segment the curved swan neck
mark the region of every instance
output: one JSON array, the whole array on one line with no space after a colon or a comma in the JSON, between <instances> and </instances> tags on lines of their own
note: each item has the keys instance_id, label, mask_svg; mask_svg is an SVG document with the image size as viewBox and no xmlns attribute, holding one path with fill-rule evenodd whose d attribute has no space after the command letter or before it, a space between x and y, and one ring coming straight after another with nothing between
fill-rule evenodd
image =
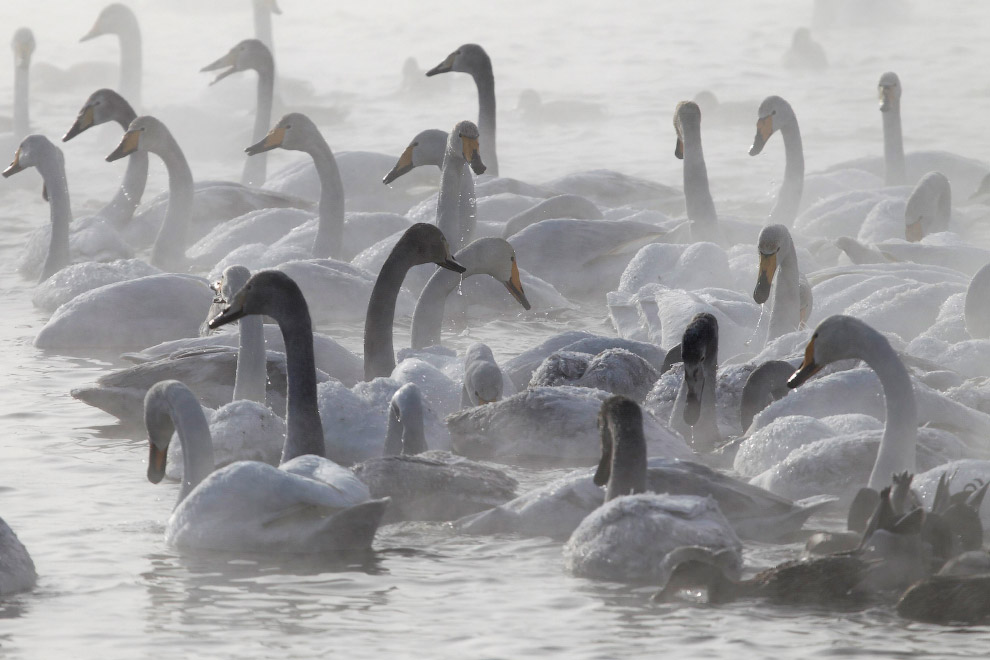
<instances>
[{"instance_id":1,"label":"curved swan neck","mask_svg":"<svg viewBox=\"0 0 990 660\"><path fill-rule=\"evenodd\" d=\"M215 464L214 454L209 426L199 402L189 389L174 381L171 386L156 392L165 397L167 412L183 450L183 476L177 503L181 503L194 488L214 470Z\"/></svg>"},{"instance_id":2,"label":"curved swan neck","mask_svg":"<svg viewBox=\"0 0 990 660\"><path fill-rule=\"evenodd\" d=\"M868 486L878 490L890 482L891 474L905 471L916 473L917 411L911 379L901 360L881 334L877 333L866 339L862 358L877 374L884 392L886 421L876 461L870 476Z\"/></svg>"},{"instance_id":3,"label":"curved swan neck","mask_svg":"<svg viewBox=\"0 0 990 660\"><path fill-rule=\"evenodd\" d=\"M792 226L797 216L803 190L804 176L804 167L803 146L800 131L796 118L792 117L790 122L780 129L784 143L786 164L783 182L779 191L777 199L769 215L769 222L783 224L788 227Z\"/></svg>"},{"instance_id":4,"label":"curved swan neck","mask_svg":"<svg viewBox=\"0 0 990 660\"><path fill-rule=\"evenodd\" d=\"M906 171L899 101L892 101L890 108L882 113L884 149L885 181L886 186L902 185L906 184Z\"/></svg>"},{"instance_id":5,"label":"curved swan neck","mask_svg":"<svg viewBox=\"0 0 990 660\"><path fill-rule=\"evenodd\" d=\"M393 249L384 263L374 286L369 302L366 318L364 341L364 355L365 379L369 381L376 377L389 377L395 367L393 343L393 328L395 308L402 283L409 269L415 264L414 260L400 250Z\"/></svg>"},{"instance_id":6,"label":"curved swan neck","mask_svg":"<svg viewBox=\"0 0 990 660\"><path fill-rule=\"evenodd\" d=\"M239 320L239 344L233 396L233 400L251 400L262 404L266 404L267 364L263 323L263 317L259 315L248 315Z\"/></svg>"},{"instance_id":7,"label":"curved swan neck","mask_svg":"<svg viewBox=\"0 0 990 660\"><path fill-rule=\"evenodd\" d=\"M151 263L160 268L172 270L184 269L188 226L193 206L194 191L192 174L183 152L170 133L164 135L163 146L155 151L165 164L168 173L169 189L168 204L164 219L151 251Z\"/></svg>"},{"instance_id":8,"label":"curved swan neck","mask_svg":"<svg viewBox=\"0 0 990 660\"><path fill-rule=\"evenodd\" d=\"M14 75L14 87L13 124L13 139L18 142L30 133L29 99L29 65L27 61L23 65L15 64Z\"/></svg>"},{"instance_id":9,"label":"curved swan neck","mask_svg":"<svg viewBox=\"0 0 990 660\"><path fill-rule=\"evenodd\" d=\"M770 314L767 342L784 334L797 330L800 325L800 275L798 270L796 253L793 241L787 239L781 246L778 252L778 270L772 306Z\"/></svg>"},{"instance_id":10,"label":"curved swan neck","mask_svg":"<svg viewBox=\"0 0 990 660\"><path fill-rule=\"evenodd\" d=\"M456 289L462 278L469 275L470 271L463 274L458 274L446 269L439 268L430 278L420 295L413 314L411 330L411 348L418 349L441 344L441 334L446 300L449 294Z\"/></svg>"},{"instance_id":11,"label":"curved swan neck","mask_svg":"<svg viewBox=\"0 0 990 660\"><path fill-rule=\"evenodd\" d=\"M312 326L308 310L304 303L297 313L278 315L276 319L282 333L285 347L287 367L287 406L286 421L287 433L281 459L282 463L301 455L312 454L325 458L325 449L323 429L319 413Z\"/></svg>"},{"instance_id":12,"label":"curved swan neck","mask_svg":"<svg viewBox=\"0 0 990 660\"><path fill-rule=\"evenodd\" d=\"M487 173L497 177L499 173L496 144L496 104L494 78L490 61L480 70L472 73L478 90L479 112L478 128L480 135L480 148L482 160L486 165Z\"/></svg>"},{"instance_id":13,"label":"curved swan neck","mask_svg":"<svg viewBox=\"0 0 990 660\"><path fill-rule=\"evenodd\" d=\"M345 192L337 163L331 149L325 139L317 131L315 136L307 142L307 151L313 159L321 185L321 192L319 206L319 220L317 233L313 249L313 258L340 258L343 239L345 208Z\"/></svg>"},{"instance_id":14,"label":"curved swan neck","mask_svg":"<svg viewBox=\"0 0 990 660\"><path fill-rule=\"evenodd\" d=\"M44 154L37 167L44 181L49 197L51 224L51 239L49 249L40 280L43 281L71 263L69 240L69 232L72 214L63 158L59 149L53 146L52 151Z\"/></svg>"},{"instance_id":15,"label":"curved swan neck","mask_svg":"<svg viewBox=\"0 0 990 660\"><path fill-rule=\"evenodd\" d=\"M256 112L252 141L254 143L261 141L266 135L271 122L275 79L274 64L270 51L266 52L256 68L258 76ZM267 152L262 152L254 156L247 156L242 174L241 182L243 185L262 186L266 180L267 172Z\"/></svg>"},{"instance_id":16,"label":"curved swan neck","mask_svg":"<svg viewBox=\"0 0 990 660\"><path fill-rule=\"evenodd\" d=\"M696 241L711 241L715 239L718 221L716 209L711 195L701 139L700 125L682 124L684 152L683 157L683 183L687 215L691 225L692 239Z\"/></svg>"},{"instance_id":17,"label":"curved swan neck","mask_svg":"<svg viewBox=\"0 0 990 660\"><path fill-rule=\"evenodd\" d=\"M143 196L147 180L149 161L148 152L138 151L129 155L123 180L114 197L97 213L119 228L128 222L132 217ZM112 119L126 131L131 122L137 117L136 113L130 105L121 99L122 103L114 104L114 115Z\"/></svg>"}]
</instances>

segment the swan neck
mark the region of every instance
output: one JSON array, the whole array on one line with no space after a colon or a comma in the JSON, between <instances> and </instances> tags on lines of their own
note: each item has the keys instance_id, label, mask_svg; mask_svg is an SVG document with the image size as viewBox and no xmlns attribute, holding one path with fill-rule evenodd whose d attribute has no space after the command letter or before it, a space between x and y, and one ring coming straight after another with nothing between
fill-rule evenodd
<instances>
[{"instance_id":1,"label":"swan neck","mask_svg":"<svg viewBox=\"0 0 990 660\"><path fill-rule=\"evenodd\" d=\"M886 111L882 112L884 149L884 173L886 186L902 185L906 184L906 171L899 102Z\"/></svg>"},{"instance_id":2,"label":"swan neck","mask_svg":"<svg viewBox=\"0 0 990 660\"><path fill-rule=\"evenodd\" d=\"M282 333L286 352L287 372L287 406L286 421L287 433L281 460L282 464L298 456L311 454L325 458L325 449L323 429L318 407L317 388L311 319L307 309L305 314L301 313L276 318Z\"/></svg>"},{"instance_id":3,"label":"swan neck","mask_svg":"<svg viewBox=\"0 0 990 660\"><path fill-rule=\"evenodd\" d=\"M256 101L256 112L252 138L252 143L260 142L266 135L271 122L274 88L274 64L270 57L257 67L258 79ZM265 183L267 172L267 152L262 152L254 156L246 156L241 182L243 185L259 187Z\"/></svg>"},{"instance_id":4,"label":"swan neck","mask_svg":"<svg viewBox=\"0 0 990 660\"><path fill-rule=\"evenodd\" d=\"M778 252L778 269L769 323L768 342L784 334L797 330L800 324L800 277L797 265L796 252L792 241L787 241Z\"/></svg>"},{"instance_id":5,"label":"swan neck","mask_svg":"<svg viewBox=\"0 0 990 660\"><path fill-rule=\"evenodd\" d=\"M318 228L313 250L313 258L340 258L342 248L345 211L345 193L339 169L331 149L321 134L310 140L308 152L313 159L321 185Z\"/></svg>"},{"instance_id":6,"label":"swan neck","mask_svg":"<svg viewBox=\"0 0 990 660\"><path fill-rule=\"evenodd\" d=\"M233 400L250 400L262 404L266 404L267 366L263 321L263 317L259 315L248 315L239 320L239 345L235 378Z\"/></svg>"},{"instance_id":7,"label":"swan neck","mask_svg":"<svg viewBox=\"0 0 990 660\"><path fill-rule=\"evenodd\" d=\"M637 434L635 429L626 429L621 440L614 435L617 430L613 430L614 443L611 460L611 465L605 500L609 501L621 496L646 492L646 444L641 429Z\"/></svg>"},{"instance_id":8,"label":"swan neck","mask_svg":"<svg viewBox=\"0 0 990 660\"><path fill-rule=\"evenodd\" d=\"M683 182L687 215L691 224L692 240L714 240L718 220L717 214L710 190L706 164L704 158L699 126L684 127Z\"/></svg>"},{"instance_id":9,"label":"swan neck","mask_svg":"<svg viewBox=\"0 0 990 660\"><path fill-rule=\"evenodd\" d=\"M132 217L143 196L147 180L149 161L148 152L138 151L133 153L128 157L125 172L121 184L113 198L97 214L105 218L118 228L122 228ZM136 116L134 110L127 104L115 104L113 120L125 131Z\"/></svg>"},{"instance_id":10,"label":"swan neck","mask_svg":"<svg viewBox=\"0 0 990 660\"><path fill-rule=\"evenodd\" d=\"M142 104L141 92L142 80L142 40L139 26L135 18L128 21L127 27L118 33L121 53L120 80L120 94L129 101L134 108L140 108Z\"/></svg>"},{"instance_id":11,"label":"swan neck","mask_svg":"<svg viewBox=\"0 0 990 660\"><path fill-rule=\"evenodd\" d=\"M395 309L398 295L407 272L414 264L407 255L399 254L399 250L393 249L383 265L372 291L367 311L364 338L364 355L365 379L369 381L376 377L389 377L395 367L393 344L393 326Z\"/></svg>"},{"instance_id":12,"label":"swan neck","mask_svg":"<svg viewBox=\"0 0 990 660\"><path fill-rule=\"evenodd\" d=\"M183 476L177 503L181 503L214 469L215 461L210 430L201 406L196 398L187 389L182 395L169 397L169 413L183 451Z\"/></svg>"},{"instance_id":13,"label":"swan neck","mask_svg":"<svg viewBox=\"0 0 990 660\"><path fill-rule=\"evenodd\" d=\"M769 222L783 224L788 227L792 226L797 216L803 190L805 164L804 160L802 139L796 118L792 118L791 122L784 126L781 130L785 151L785 167L784 180L779 191L777 200L770 213Z\"/></svg>"},{"instance_id":14,"label":"swan neck","mask_svg":"<svg viewBox=\"0 0 990 660\"><path fill-rule=\"evenodd\" d=\"M48 254L42 271L41 282L71 263L69 236L72 213L64 165L58 152L47 155L38 168L41 174L49 196L51 227L51 238Z\"/></svg>"},{"instance_id":15,"label":"swan neck","mask_svg":"<svg viewBox=\"0 0 990 660\"><path fill-rule=\"evenodd\" d=\"M917 411L912 382L906 369L897 354L881 336L873 340L872 350L864 351L863 359L873 369L881 383L884 392L886 421L876 461L870 476L869 487L879 490L890 482L892 473L906 471L913 474L916 470Z\"/></svg>"},{"instance_id":16,"label":"swan neck","mask_svg":"<svg viewBox=\"0 0 990 660\"><path fill-rule=\"evenodd\" d=\"M181 149L169 133L164 142L164 146L156 152L165 164L168 176L169 186L168 204L164 219L151 251L151 263L157 267L170 270L181 270L184 266L189 220L192 212L194 192L192 174L187 161Z\"/></svg>"},{"instance_id":17,"label":"swan neck","mask_svg":"<svg viewBox=\"0 0 990 660\"><path fill-rule=\"evenodd\" d=\"M419 349L434 345L440 345L446 297L455 290L461 280L461 275L440 267L430 278L420 295L413 314L411 330L411 348Z\"/></svg>"},{"instance_id":18,"label":"swan neck","mask_svg":"<svg viewBox=\"0 0 990 660\"><path fill-rule=\"evenodd\" d=\"M486 173L498 177L499 173L496 145L496 107L495 88L493 72L489 63L482 71L476 72L473 75L478 90L479 110L479 117L478 126L480 137L480 148L482 160L486 167Z\"/></svg>"},{"instance_id":19,"label":"swan neck","mask_svg":"<svg viewBox=\"0 0 990 660\"><path fill-rule=\"evenodd\" d=\"M19 142L30 133L29 98L29 67L15 65L14 76L13 136L15 142Z\"/></svg>"},{"instance_id":20,"label":"swan neck","mask_svg":"<svg viewBox=\"0 0 990 660\"><path fill-rule=\"evenodd\" d=\"M257 0L253 2L254 13L253 15L254 19L255 37L259 40L274 54L273 39L273 34L271 18L271 12L264 2L260 2Z\"/></svg>"},{"instance_id":21,"label":"swan neck","mask_svg":"<svg viewBox=\"0 0 990 660\"><path fill-rule=\"evenodd\" d=\"M453 250L457 251L467 243L461 216L463 181L464 176L470 178L470 174L465 172L466 162L463 157L448 150L444 159L437 205L437 226L447 239Z\"/></svg>"}]
</instances>

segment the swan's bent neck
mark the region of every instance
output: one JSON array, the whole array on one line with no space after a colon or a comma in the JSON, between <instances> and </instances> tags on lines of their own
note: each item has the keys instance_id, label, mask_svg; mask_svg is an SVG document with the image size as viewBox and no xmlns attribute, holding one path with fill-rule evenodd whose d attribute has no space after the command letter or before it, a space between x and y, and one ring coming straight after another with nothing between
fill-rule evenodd
<instances>
[{"instance_id":1,"label":"swan's bent neck","mask_svg":"<svg viewBox=\"0 0 990 660\"><path fill-rule=\"evenodd\" d=\"M883 337L878 333L867 339L862 358L877 374L884 392L886 421L877 457L868 483L869 487L878 490L890 483L892 474L906 471L913 474L916 470L917 412L912 383L909 374L897 354Z\"/></svg>"},{"instance_id":2,"label":"swan's bent neck","mask_svg":"<svg viewBox=\"0 0 990 660\"><path fill-rule=\"evenodd\" d=\"M393 343L393 326L395 309L398 295L407 272L415 263L409 257L393 249L383 265L375 284L370 298L367 312L364 337L364 354L365 380L369 381L377 377L389 377L395 367Z\"/></svg>"},{"instance_id":3,"label":"swan's bent neck","mask_svg":"<svg viewBox=\"0 0 990 660\"><path fill-rule=\"evenodd\" d=\"M148 152L138 151L129 155L123 179L113 199L99 211L98 215L105 218L118 228L122 228L132 217L143 196L147 180L149 164ZM130 107L117 108L113 121L117 122L125 131L136 116L135 111Z\"/></svg>"},{"instance_id":4,"label":"swan's bent neck","mask_svg":"<svg viewBox=\"0 0 990 660\"><path fill-rule=\"evenodd\" d=\"M66 175L61 154L56 148L39 162L38 168L49 196L51 227L51 237L49 249L43 268L40 281L44 281L50 276L69 265L71 261L69 235L72 213Z\"/></svg>"},{"instance_id":5,"label":"swan's bent neck","mask_svg":"<svg viewBox=\"0 0 990 660\"><path fill-rule=\"evenodd\" d=\"M183 270L186 265L185 249L186 249L188 226L193 207L194 189L192 174L187 161L181 149L169 133L163 140L163 146L155 151L165 164L168 175L169 187L168 204L164 219L151 251L151 264L167 270Z\"/></svg>"},{"instance_id":6,"label":"swan's bent neck","mask_svg":"<svg viewBox=\"0 0 990 660\"><path fill-rule=\"evenodd\" d=\"M321 185L321 191L319 205L319 218L317 234L313 248L313 258L339 258L341 254L343 236L345 209L345 192L337 163L330 147L322 136L318 136L308 142L307 152L313 159Z\"/></svg>"},{"instance_id":7,"label":"swan's bent neck","mask_svg":"<svg viewBox=\"0 0 990 660\"><path fill-rule=\"evenodd\" d=\"M168 413L183 450L183 476L177 503L181 503L197 485L214 470L215 461L210 430L200 403L188 388L178 383L173 383L174 386L162 391L166 397Z\"/></svg>"},{"instance_id":8,"label":"swan's bent neck","mask_svg":"<svg viewBox=\"0 0 990 660\"><path fill-rule=\"evenodd\" d=\"M439 268L430 278L420 295L413 314L411 330L411 346L414 350L433 345L440 345L445 306L445 302L449 294L455 290L463 278L471 275L470 271L463 274L458 274L447 269Z\"/></svg>"}]
</instances>

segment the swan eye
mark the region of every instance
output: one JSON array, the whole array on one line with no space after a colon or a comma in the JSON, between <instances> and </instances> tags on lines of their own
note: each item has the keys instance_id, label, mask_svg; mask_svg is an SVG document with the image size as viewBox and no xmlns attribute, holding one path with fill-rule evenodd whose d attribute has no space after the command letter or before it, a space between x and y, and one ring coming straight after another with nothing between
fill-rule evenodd
<instances>
[{"instance_id":1,"label":"swan eye","mask_svg":"<svg viewBox=\"0 0 990 660\"><path fill-rule=\"evenodd\" d=\"M771 113L771 115L775 115L776 114L776 110L772 110Z\"/></svg>"}]
</instances>

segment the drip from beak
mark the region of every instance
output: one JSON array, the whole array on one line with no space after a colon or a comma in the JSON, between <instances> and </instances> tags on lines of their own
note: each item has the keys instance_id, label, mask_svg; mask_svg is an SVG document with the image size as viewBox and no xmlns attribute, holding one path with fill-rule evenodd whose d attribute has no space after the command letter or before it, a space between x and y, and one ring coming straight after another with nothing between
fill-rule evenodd
<instances>
[{"instance_id":1,"label":"drip from beak","mask_svg":"<svg viewBox=\"0 0 990 660\"><path fill-rule=\"evenodd\" d=\"M433 68L426 72L425 76L430 77L442 73L448 72L452 70L453 65L457 52L455 51L450 54L445 60Z\"/></svg>"},{"instance_id":2,"label":"drip from beak","mask_svg":"<svg viewBox=\"0 0 990 660\"><path fill-rule=\"evenodd\" d=\"M683 160L683 154L684 150L683 143L682 139L678 136L675 147L674 154L677 159Z\"/></svg>"},{"instance_id":3,"label":"drip from beak","mask_svg":"<svg viewBox=\"0 0 990 660\"><path fill-rule=\"evenodd\" d=\"M158 449L154 443L149 443L149 457L147 473L147 477L150 482L157 484L164 478L167 459L167 447L164 449Z\"/></svg>"},{"instance_id":4,"label":"drip from beak","mask_svg":"<svg viewBox=\"0 0 990 660\"><path fill-rule=\"evenodd\" d=\"M73 124L63 137L61 141L66 142L85 131L94 125L95 119L93 106L90 105L83 109Z\"/></svg>"},{"instance_id":5,"label":"drip from beak","mask_svg":"<svg viewBox=\"0 0 990 660\"><path fill-rule=\"evenodd\" d=\"M136 130L126 132L117 148L106 157L106 162L112 162L129 155L137 150L139 145L141 131Z\"/></svg>"},{"instance_id":6,"label":"drip from beak","mask_svg":"<svg viewBox=\"0 0 990 660\"><path fill-rule=\"evenodd\" d=\"M281 147L285 137L286 131L285 127L277 126L270 131L263 140L246 148L245 151L248 155L256 155L276 148Z\"/></svg>"},{"instance_id":7,"label":"drip from beak","mask_svg":"<svg viewBox=\"0 0 990 660\"><path fill-rule=\"evenodd\" d=\"M815 340L814 336L807 346L803 362L798 369L787 381L787 386L792 389L798 387L804 383L824 366L816 364L814 358L814 350Z\"/></svg>"},{"instance_id":8,"label":"drip from beak","mask_svg":"<svg viewBox=\"0 0 990 660\"><path fill-rule=\"evenodd\" d=\"M772 114L767 116L759 119L757 123L757 130L753 143L748 155L754 156L760 153L769 138L773 132Z\"/></svg>"},{"instance_id":9,"label":"drip from beak","mask_svg":"<svg viewBox=\"0 0 990 660\"><path fill-rule=\"evenodd\" d=\"M910 224L906 225L905 232L907 241L912 242L920 242L924 235L924 233L921 218Z\"/></svg>"},{"instance_id":10,"label":"drip from beak","mask_svg":"<svg viewBox=\"0 0 990 660\"><path fill-rule=\"evenodd\" d=\"M517 265L513 257L511 271L511 275L509 280L503 283L506 288L525 310L530 310L531 306L526 296L522 286Z\"/></svg>"},{"instance_id":11,"label":"drip from beak","mask_svg":"<svg viewBox=\"0 0 990 660\"><path fill-rule=\"evenodd\" d=\"M19 162L21 154L20 148L18 148L11 163L2 173L3 178L7 178L25 169Z\"/></svg>"},{"instance_id":12,"label":"drip from beak","mask_svg":"<svg viewBox=\"0 0 990 660\"><path fill-rule=\"evenodd\" d=\"M777 264L777 254L775 253L768 255L761 253L758 279L753 296L756 303L763 304L768 299Z\"/></svg>"},{"instance_id":13,"label":"drip from beak","mask_svg":"<svg viewBox=\"0 0 990 660\"><path fill-rule=\"evenodd\" d=\"M211 86L228 76L239 71L236 65L236 56L233 50L222 57L210 64L202 68L200 72L208 72L217 70L223 67L230 67L221 72L208 84Z\"/></svg>"},{"instance_id":14,"label":"drip from beak","mask_svg":"<svg viewBox=\"0 0 990 660\"><path fill-rule=\"evenodd\" d=\"M413 153L415 144L410 144L404 151L399 158L392 170L383 177L383 183L387 185L412 170L415 166L413 162Z\"/></svg>"}]
</instances>

